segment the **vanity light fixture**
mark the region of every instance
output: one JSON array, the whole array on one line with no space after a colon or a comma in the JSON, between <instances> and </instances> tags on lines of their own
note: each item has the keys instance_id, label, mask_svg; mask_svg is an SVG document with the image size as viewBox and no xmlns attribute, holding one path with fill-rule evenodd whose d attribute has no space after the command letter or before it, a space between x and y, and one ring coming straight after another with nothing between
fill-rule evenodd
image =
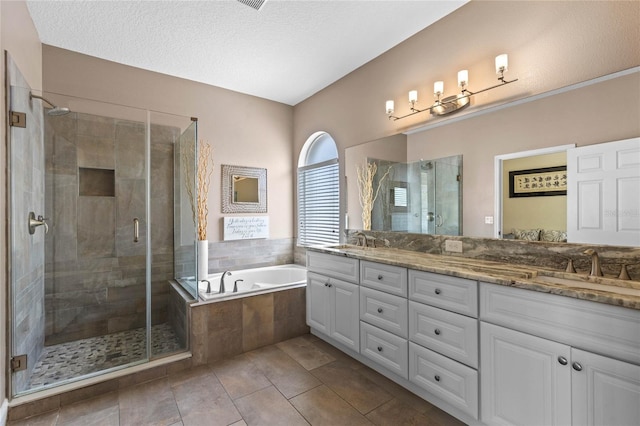
<instances>
[{"instance_id":1,"label":"vanity light fixture","mask_svg":"<svg viewBox=\"0 0 640 426\"><path fill-rule=\"evenodd\" d=\"M436 81L434 84L434 97L436 100L434 104L427 108L421 109L416 108L418 97L418 93L416 89L409 92L410 113L399 117L393 115L395 111L393 100L387 100L385 106L385 110L389 120L397 120L405 118L421 112L429 111L433 115L439 116L448 114L459 111L469 106L472 96L484 92L518 81L518 79L508 80L504 79L504 74L508 69L508 58L507 54L500 54L495 59L495 63L499 84L474 92L467 89L469 81L468 70L462 70L458 72L458 85L461 89L460 93L443 98L444 92L444 81Z\"/></svg>"}]
</instances>

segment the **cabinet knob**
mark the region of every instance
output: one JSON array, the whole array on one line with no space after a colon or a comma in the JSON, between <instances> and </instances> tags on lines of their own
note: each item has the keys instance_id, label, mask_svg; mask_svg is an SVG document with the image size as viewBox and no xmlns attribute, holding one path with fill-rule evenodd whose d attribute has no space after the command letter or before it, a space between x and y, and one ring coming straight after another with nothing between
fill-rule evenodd
<instances>
[{"instance_id":1,"label":"cabinet knob","mask_svg":"<svg viewBox=\"0 0 640 426\"><path fill-rule=\"evenodd\" d=\"M572 365L573 369L576 371L582 371L583 368L581 364L577 362L573 362Z\"/></svg>"},{"instance_id":2,"label":"cabinet knob","mask_svg":"<svg viewBox=\"0 0 640 426\"><path fill-rule=\"evenodd\" d=\"M558 358L558 362L562 365L566 365L568 364L568 360L564 357L563 356L559 356Z\"/></svg>"},{"instance_id":3,"label":"cabinet knob","mask_svg":"<svg viewBox=\"0 0 640 426\"><path fill-rule=\"evenodd\" d=\"M441 334L441 330L436 328L434 331L436 335L440 335Z\"/></svg>"},{"instance_id":4,"label":"cabinet knob","mask_svg":"<svg viewBox=\"0 0 640 426\"><path fill-rule=\"evenodd\" d=\"M330 289L332 286L332 284L328 283L327 285Z\"/></svg>"},{"instance_id":5,"label":"cabinet knob","mask_svg":"<svg viewBox=\"0 0 640 426\"><path fill-rule=\"evenodd\" d=\"M383 276L382 275L378 275L377 278L378 280L382 280L383 278Z\"/></svg>"},{"instance_id":6,"label":"cabinet knob","mask_svg":"<svg viewBox=\"0 0 640 426\"><path fill-rule=\"evenodd\" d=\"M382 346L378 346L377 349L379 352L382 352L383 349Z\"/></svg>"},{"instance_id":7,"label":"cabinet knob","mask_svg":"<svg viewBox=\"0 0 640 426\"><path fill-rule=\"evenodd\" d=\"M435 290L435 294L439 295L440 293L441 295L441 289L437 288Z\"/></svg>"},{"instance_id":8,"label":"cabinet knob","mask_svg":"<svg viewBox=\"0 0 640 426\"><path fill-rule=\"evenodd\" d=\"M439 375L435 375L434 378L438 383L440 381L440 377Z\"/></svg>"},{"instance_id":9,"label":"cabinet knob","mask_svg":"<svg viewBox=\"0 0 640 426\"><path fill-rule=\"evenodd\" d=\"M380 306L377 310L378 313L382 313L383 311L383 310Z\"/></svg>"}]
</instances>

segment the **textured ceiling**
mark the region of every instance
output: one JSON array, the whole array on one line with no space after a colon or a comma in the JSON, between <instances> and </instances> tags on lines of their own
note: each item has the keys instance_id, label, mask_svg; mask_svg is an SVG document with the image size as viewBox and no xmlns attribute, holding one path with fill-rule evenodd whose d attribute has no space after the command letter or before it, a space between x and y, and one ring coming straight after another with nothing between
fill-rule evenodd
<instances>
[{"instance_id":1,"label":"textured ceiling","mask_svg":"<svg viewBox=\"0 0 640 426\"><path fill-rule=\"evenodd\" d=\"M467 1L420 1L268 0L259 11L233 0L196 1L27 1L28 6L42 43L137 67L204 83L292 105L300 102L463 5Z\"/></svg>"}]
</instances>

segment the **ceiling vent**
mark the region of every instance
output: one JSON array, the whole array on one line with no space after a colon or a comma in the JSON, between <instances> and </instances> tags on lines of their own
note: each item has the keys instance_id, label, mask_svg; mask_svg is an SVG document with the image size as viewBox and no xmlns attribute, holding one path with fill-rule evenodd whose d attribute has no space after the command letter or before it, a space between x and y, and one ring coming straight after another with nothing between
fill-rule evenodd
<instances>
[{"instance_id":1,"label":"ceiling vent","mask_svg":"<svg viewBox=\"0 0 640 426\"><path fill-rule=\"evenodd\" d=\"M268 0L236 0L239 2L252 8L256 10L260 10L266 2Z\"/></svg>"}]
</instances>

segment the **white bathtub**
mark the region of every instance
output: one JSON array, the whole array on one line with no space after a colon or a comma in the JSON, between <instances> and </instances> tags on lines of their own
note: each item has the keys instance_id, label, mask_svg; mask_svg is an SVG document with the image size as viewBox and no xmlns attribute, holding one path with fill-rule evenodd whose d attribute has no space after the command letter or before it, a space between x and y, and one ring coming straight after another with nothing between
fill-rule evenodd
<instances>
[{"instance_id":1,"label":"white bathtub","mask_svg":"<svg viewBox=\"0 0 640 426\"><path fill-rule=\"evenodd\" d=\"M299 265L291 264L232 271L231 275L227 274L224 279L225 287L225 292L221 294L219 291L221 273L211 274L207 279L210 283L211 293L207 293L207 283L203 281L198 282L198 291L200 299L204 301L219 300L270 292L288 288L306 285L307 277L307 272L306 268ZM234 285L237 281L237 292L233 293Z\"/></svg>"}]
</instances>

